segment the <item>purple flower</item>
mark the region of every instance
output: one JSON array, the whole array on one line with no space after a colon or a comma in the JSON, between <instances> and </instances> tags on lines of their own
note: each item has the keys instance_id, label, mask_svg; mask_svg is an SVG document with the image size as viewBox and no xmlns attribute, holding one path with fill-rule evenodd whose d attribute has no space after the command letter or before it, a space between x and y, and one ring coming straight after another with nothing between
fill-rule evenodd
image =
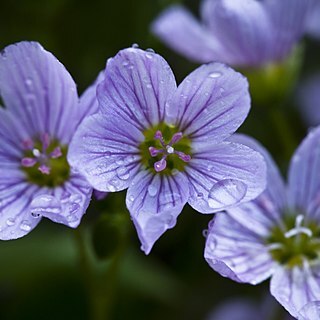
<instances>
[{"instance_id":1,"label":"purple flower","mask_svg":"<svg viewBox=\"0 0 320 320\"><path fill-rule=\"evenodd\" d=\"M312 0L314 1L314 5L312 6L310 11L308 15L307 24L307 28L306 26L307 32L310 36L315 38L320 39L320 4L319 0Z\"/></svg>"},{"instance_id":2,"label":"purple flower","mask_svg":"<svg viewBox=\"0 0 320 320\"><path fill-rule=\"evenodd\" d=\"M97 101L95 97L95 90L96 84L88 89L79 100L75 83L62 64L50 53L44 50L39 43L31 42L22 42L7 47L0 53L0 92L5 108L0 107L0 239L6 240L22 237L31 231L40 221L42 216L71 227L77 226L89 203L92 190L84 178L72 168L68 164L66 157L69 143L77 127L85 116L97 110Z\"/></svg>"},{"instance_id":3,"label":"purple flower","mask_svg":"<svg viewBox=\"0 0 320 320\"><path fill-rule=\"evenodd\" d=\"M225 140L243 123L250 107L250 101L247 82L243 76L223 64L215 63L202 66L189 75L177 88L174 76L167 62L156 53L135 48L129 48L119 52L114 58L108 60L104 81L98 87L98 99L100 106L100 113L87 118L80 126L75 135L70 146L69 160L87 179L96 190L111 192L127 189L126 203L142 244L142 249L148 254L156 240L168 229L173 227L183 207L187 202L196 210L203 213L211 213L239 202L247 201L256 197L265 188L265 164L261 155L245 146Z\"/></svg>"},{"instance_id":4,"label":"purple flower","mask_svg":"<svg viewBox=\"0 0 320 320\"><path fill-rule=\"evenodd\" d=\"M202 22L200 23L185 9L181 6L173 6L161 14L154 22L151 30L170 47L193 61L200 62L221 61L232 65L251 66L260 66L272 62L280 61L286 57L299 40L305 30L308 10L312 0L264 0L260 1L254 0L203 0L201 5L200 12Z\"/></svg>"},{"instance_id":5,"label":"purple flower","mask_svg":"<svg viewBox=\"0 0 320 320\"><path fill-rule=\"evenodd\" d=\"M276 303L274 299L264 299L262 303L252 300L244 298L240 298L236 299L231 299L225 302L212 311L207 320L256 320L260 319L267 320L279 319L284 320L292 320L295 319L288 314L280 313L279 310L280 305Z\"/></svg>"},{"instance_id":6,"label":"purple flower","mask_svg":"<svg viewBox=\"0 0 320 320\"><path fill-rule=\"evenodd\" d=\"M316 74L307 79L301 86L299 89L298 94L299 105L300 113L303 119L307 126L316 126L320 124L320 102L319 104L320 98L320 74Z\"/></svg>"},{"instance_id":7,"label":"purple flower","mask_svg":"<svg viewBox=\"0 0 320 320\"><path fill-rule=\"evenodd\" d=\"M228 209L226 213L218 213L210 223L205 251L205 257L210 266L221 274L236 281L257 284L271 276L271 293L295 318L303 306L320 298L320 166L320 126L307 136L295 153L291 161L289 172L289 182L286 188L276 166L266 150L253 141L243 136L234 137L235 141L243 143L264 154L267 162L268 172L267 188L257 199L237 207Z\"/></svg>"},{"instance_id":8,"label":"purple flower","mask_svg":"<svg viewBox=\"0 0 320 320\"><path fill-rule=\"evenodd\" d=\"M319 320L320 318L320 301L313 301L315 302L311 302L304 306L300 311L298 316L298 320Z\"/></svg>"}]
</instances>

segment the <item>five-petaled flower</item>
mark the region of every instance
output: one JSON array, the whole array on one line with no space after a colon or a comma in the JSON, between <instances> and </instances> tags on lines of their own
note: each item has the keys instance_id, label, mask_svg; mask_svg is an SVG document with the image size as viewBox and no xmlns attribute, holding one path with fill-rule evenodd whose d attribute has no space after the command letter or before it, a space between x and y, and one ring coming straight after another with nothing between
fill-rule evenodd
<instances>
[{"instance_id":1,"label":"five-petaled flower","mask_svg":"<svg viewBox=\"0 0 320 320\"><path fill-rule=\"evenodd\" d=\"M302 312L313 312L317 309L315 303L320 297L320 149L320 126L307 136L295 153L290 163L288 188L286 188L276 166L266 150L255 142L244 136L233 137L237 141L243 143L257 150L265 155L268 169L267 173L268 179L266 190L256 199L247 203L234 208L228 209L226 213L218 213L210 223L205 250L205 258L212 268L221 274L236 281L257 284L271 276L271 293L293 316L297 317L301 309L309 302L309 307ZM304 318L300 318L314 320L319 318Z\"/></svg>"},{"instance_id":2,"label":"five-petaled flower","mask_svg":"<svg viewBox=\"0 0 320 320\"><path fill-rule=\"evenodd\" d=\"M82 176L69 166L67 158L68 145L77 127L85 116L97 110L96 89L96 84L88 89L79 101L75 83L62 64L50 53L44 50L37 42L23 42L6 47L0 54L0 92L5 108L0 107L0 239L12 239L21 237L30 232L39 222L42 216L71 227L77 226L89 203L92 191L91 187Z\"/></svg>"},{"instance_id":3,"label":"five-petaled flower","mask_svg":"<svg viewBox=\"0 0 320 320\"><path fill-rule=\"evenodd\" d=\"M176 5L168 9L157 18L152 25L152 31L169 46L181 54L194 61L203 63L213 61L218 61L239 66L250 66L255 67L282 60L288 55L306 30L306 24L310 15L309 11L313 0L234 0L203 0L201 7L202 24L198 22L188 11L181 6Z\"/></svg>"},{"instance_id":4,"label":"five-petaled flower","mask_svg":"<svg viewBox=\"0 0 320 320\"><path fill-rule=\"evenodd\" d=\"M68 159L87 179L96 190L112 192L127 189L126 204L137 230L144 252L149 253L155 241L168 229L175 225L177 217L187 202L196 210L203 213L211 213L241 202L249 201L259 195L265 187L265 165L262 155L245 146L228 141L227 138L239 127L246 117L250 107L250 100L246 78L220 62L201 66L188 76L184 80L177 88L174 76L167 62L160 56L151 51L145 51L135 48L121 50L114 58L108 60L104 80L97 89L100 112L85 119L79 127L70 145Z\"/></svg>"}]
</instances>

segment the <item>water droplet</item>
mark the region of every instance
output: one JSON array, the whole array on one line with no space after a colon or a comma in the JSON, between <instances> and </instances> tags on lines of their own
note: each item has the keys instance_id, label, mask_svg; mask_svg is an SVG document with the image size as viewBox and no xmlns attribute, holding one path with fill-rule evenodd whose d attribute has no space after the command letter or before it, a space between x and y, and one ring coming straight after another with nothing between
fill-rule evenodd
<instances>
[{"instance_id":1,"label":"water droplet","mask_svg":"<svg viewBox=\"0 0 320 320\"><path fill-rule=\"evenodd\" d=\"M15 223L15 219L11 218L9 218L8 220L7 218L6 224L9 226L13 226Z\"/></svg>"},{"instance_id":2,"label":"water droplet","mask_svg":"<svg viewBox=\"0 0 320 320\"><path fill-rule=\"evenodd\" d=\"M122 158L120 158L116 160L116 164L120 166L123 165L124 162Z\"/></svg>"},{"instance_id":3,"label":"water droplet","mask_svg":"<svg viewBox=\"0 0 320 320\"><path fill-rule=\"evenodd\" d=\"M204 196L202 192L198 192L200 193L197 193L197 198L203 198L203 196Z\"/></svg>"},{"instance_id":4,"label":"water droplet","mask_svg":"<svg viewBox=\"0 0 320 320\"><path fill-rule=\"evenodd\" d=\"M212 237L208 239L207 242L208 248L211 250L209 251L213 251L215 250L217 246L217 242L216 238ZM208 237L208 234L207 235Z\"/></svg>"},{"instance_id":5,"label":"water droplet","mask_svg":"<svg viewBox=\"0 0 320 320\"><path fill-rule=\"evenodd\" d=\"M146 57L149 59L153 59L153 53L148 53L150 52L146 53Z\"/></svg>"},{"instance_id":6,"label":"water droplet","mask_svg":"<svg viewBox=\"0 0 320 320\"><path fill-rule=\"evenodd\" d=\"M34 218L39 218L40 216L40 214L35 212L31 212L31 216Z\"/></svg>"},{"instance_id":7,"label":"water droplet","mask_svg":"<svg viewBox=\"0 0 320 320\"><path fill-rule=\"evenodd\" d=\"M107 158L111 156L111 152L110 151L106 151L104 154L105 157Z\"/></svg>"},{"instance_id":8,"label":"water droplet","mask_svg":"<svg viewBox=\"0 0 320 320\"><path fill-rule=\"evenodd\" d=\"M156 187L153 185L149 185L148 188L148 194L152 197L153 197L157 194L158 190L157 187Z\"/></svg>"},{"instance_id":9,"label":"water droplet","mask_svg":"<svg viewBox=\"0 0 320 320\"><path fill-rule=\"evenodd\" d=\"M20 225L20 229L27 232L31 230L31 227L28 221L24 220L25 221L22 221Z\"/></svg>"},{"instance_id":10,"label":"water droplet","mask_svg":"<svg viewBox=\"0 0 320 320\"><path fill-rule=\"evenodd\" d=\"M79 194L72 194L70 197L70 201L76 203L81 203L82 201L82 196Z\"/></svg>"},{"instance_id":11,"label":"water droplet","mask_svg":"<svg viewBox=\"0 0 320 320\"><path fill-rule=\"evenodd\" d=\"M153 88L151 87L153 86L149 83L145 85L147 86L146 87L149 89Z\"/></svg>"},{"instance_id":12,"label":"water droplet","mask_svg":"<svg viewBox=\"0 0 320 320\"><path fill-rule=\"evenodd\" d=\"M208 202L210 207L214 209L218 209L225 206L230 206L235 204L242 200L246 194L247 190L247 185L242 182L238 180L234 179L226 179L220 181L213 185L209 193L209 197Z\"/></svg>"},{"instance_id":13,"label":"water droplet","mask_svg":"<svg viewBox=\"0 0 320 320\"><path fill-rule=\"evenodd\" d=\"M129 61L126 60L122 62L122 65L125 67L129 65Z\"/></svg>"},{"instance_id":14,"label":"water droplet","mask_svg":"<svg viewBox=\"0 0 320 320\"><path fill-rule=\"evenodd\" d=\"M137 43L133 43L131 47L134 48L139 48L139 45Z\"/></svg>"},{"instance_id":15,"label":"water droplet","mask_svg":"<svg viewBox=\"0 0 320 320\"><path fill-rule=\"evenodd\" d=\"M211 78L218 78L223 75L222 74L221 72L212 72L214 73L210 73L209 76Z\"/></svg>"},{"instance_id":16,"label":"water droplet","mask_svg":"<svg viewBox=\"0 0 320 320\"><path fill-rule=\"evenodd\" d=\"M55 197L51 195L47 195L43 194L38 196L33 199L30 205L30 211L34 214L45 215L43 214L50 213L57 214L61 213L61 208L60 201Z\"/></svg>"},{"instance_id":17,"label":"water droplet","mask_svg":"<svg viewBox=\"0 0 320 320\"><path fill-rule=\"evenodd\" d=\"M208 234L208 230L206 228L205 231L204 229L202 233L205 238L207 238Z\"/></svg>"},{"instance_id":18,"label":"water droplet","mask_svg":"<svg viewBox=\"0 0 320 320\"><path fill-rule=\"evenodd\" d=\"M130 176L130 174L127 168L125 167L121 167L117 168L116 172L118 177L122 180L128 180Z\"/></svg>"},{"instance_id":19,"label":"water droplet","mask_svg":"<svg viewBox=\"0 0 320 320\"><path fill-rule=\"evenodd\" d=\"M129 199L132 203L135 199L134 196L131 195L129 198Z\"/></svg>"},{"instance_id":20,"label":"water droplet","mask_svg":"<svg viewBox=\"0 0 320 320\"><path fill-rule=\"evenodd\" d=\"M147 48L145 51L153 53L155 53L155 50L151 48Z\"/></svg>"},{"instance_id":21,"label":"water droplet","mask_svg":"<svg viewBox=\"0 0 320 320\"><path fill-rule=\"evenodd\" d=\"M26 79L26 81L25 82L28 87L31 87L33 83L31 79Z\"/></svg>"},{"instance_id":22,"label":"water droplet","mask_svg":"<svg viewBox=\"0 0 320 320\"><path fill-rule=\"evenodd\" d=\"M68 209L69 211L69 213L74 214L76 214L80 208L80 205L79 204L74 202L75 203L72 203L70 204Z\"/></svg>"}]
</instances>

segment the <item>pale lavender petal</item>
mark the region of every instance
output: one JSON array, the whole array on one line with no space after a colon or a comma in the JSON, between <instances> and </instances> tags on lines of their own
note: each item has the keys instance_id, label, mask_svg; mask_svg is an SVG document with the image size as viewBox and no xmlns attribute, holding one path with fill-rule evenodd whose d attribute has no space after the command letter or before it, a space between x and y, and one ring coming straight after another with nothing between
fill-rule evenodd
<instances>
[{"instance_id":1,"label":"pale lavender petal","mask_svg":"<svg viewBox=\"0 0 320 320\"><path fill-rule=\"evenodd\" d=\"M7 109L18 119L21 125L29 134L32 139L40 133L47 133L51 136L59 139L63 143L68 143L79 121L78 112L78 100L76 88L74 81L61 63L50 53L42 48L41 45L35 42L22 42L6 47L2 52L0 58L0 87L1 95Z\"/></svg>"},{"instance_id":2,"label":"pale lavender petal","mask_svg":"<svg viewBox=\"0 0 320 320\"><path fill-rule=\"evenodd\" d=\"M141 249L148 254L159 237L167 230L175 226L177 218L188 199L189 193L187 180L183 174L179 173L172 175L167 175L154 174L148 171L140 171L132 181L129 187L126 198L126 204L136 228L142 245Z\"/></svg>"},{"instance_id":3,"label":"pale lavender petal","mask_svg":"<svg viewBox=\"0 0 320 320\"><path fill-rule=\"evenodd\" d=\"M204 256L207 261L212 268L223 276L228 277L235 281L256 284L261 282L269 277L273 272L276 265L270 254L263 238L258 234L254 232L245 226L239 223L223 212L216 215L209 225Z\"/></svg>"},{"instance_id":4,"label":"pale lavender petal","mask_svg":"<svg viewBox=\"0 0 320 320\"><path fill-rule=\"evenodd\" d=\"M320 318L320 301L313 301L315 302L311 302L304 306L300 311L298 316L298 320L319 320Z\"/></svg>"},{"instance_id":5,"label":"pale lavender petal","mask_svg":"<svg viewBox=\"0 0 320 320\"><path fill-rule=\"evenodd\" d=\"M280 60L286 57L299 40L306 30L306 25L310 8L313 0L280 0L282 1L274 0L264 0L263 5L269 17L270 21L272 36L272 41L271 43L273 60Z\"/></svg>"},{"instance_id":6,"label":"pale lavender petal","mask_svg":"<svg viewBox=\"0 0 320 320\"><path fill-rule=\"evenodd\" d=\"M138 169L140 160L139 145L144 139L143 134L133 126L128 123L124 123L118 118L111 118L99 113L88 117L82 122L74 136L69 147L68 158L69 163L88 179L87 180L96 190L110 192L119 191L127 188Z\"/></svg>"},{"instance_id":7,"label":"pale lavender petal","mask_svg":"<svg viewBox=\"0 0 320 320\"><path fill-rule=\"evenodd\" d=\"M272 277L270 285L271 294L280 302L286 310L295 317L297 317L300 311L307 303L319 300L320 294L320 269L319 265L312 267L312 268L307 265L300 267L286 268L279 266Z\"/></svg>"},{"instance_id":8,"label":"pale lavender petal","mask_svg":"<svg viewBox=\"0 0 320 320\"><path fill-rule=\"evenodd\" d=\"M211 63L200 67L185 78L178 88L171 103L168 104L166 110L166 121L177 125L184 135L190 137L197 146L203 143L216 143L221 141L228 137L238 129L248 114L250 107L250 98L248 90L248 84L246 78L225 65L218 63Z\"/></svg>"},{"instance_id":9,"label":"pale lavender petal","mask_svg":"<svg viewBox=\"0 0 320 320\"><path fill-rule=\"evenodd\" d=\"M215 60L224 61L225 55L229 53L224 50L223 44L219 43L205 26L201 25L186 9L179 5L175 5L164 11L153 23L151 27L153 33L156 35L170 47L190 59L201 63L210 62Z\"/></svg>"},{"instance_id":10,"label":"pale lavender petal","mask_svg":"<svg viewBox=\"0 0 320 320\"><path fill-rule=\"evenodd\" d=\"M98 75L93 84L87 88L80 98L79 109L79 123L87 116L98 112L99 110L99 106L97 96L97 88L100 83L104 80L104 73L102 70Z\"/></svg>"},{"instance_id":11,"label":"pale lavender petal","mask_svg":"<svg viewBox=\"0 0 320 320\"><path fill-rule=\"evenodd\" d=\"M134 126L142 130L163 121L166 101L169 100L176 89L176 84L174 76L171 69L165 60L159 55L150 51L145 51L134 48L129 48L121 51L113 58L108 60L105 75L105 79L98 87L98 98L100 105L101 111L107 114L111 118L116 118L125 125Z\"/></svg>"},{"instance_id":12,"label":"pale lavender petal","mask_svg":"<svg viewBox=\"0 0 320 320\"><path fill-rule=\"evenodd\" d=\"M87 181L79 174L73 173L68 181L61 187L57 187L53 189L41 188L38 193L34 195L29 207L34 216L40 216L45 217L57 223L61 223L73 228L78 226L88 206L91 199L92 190L88 185Z\"/></svg>"},{"instance_id":13,"label":"pale lavender petal","mask_svg":"<svg viewBox=\"0 0 320 320\"><path fill-rule=\"evenodd\" d=\"M317 129L312 130L299 146L291 160L289 171L289 200L292 207L305 212L308 218L320 220L320 211L319 213L320 198L320 127L315 128Z\"/></svg>"},{"instance_id":14,"label":"pale lavender petal","mask_svg":"<svg viewBox=\"0 0 320 320\"><path fill-rule=\"evenodd\" d=\"M307 25L307 31L309 35L318 39L319 41L320 37L320 3L318 0L314 0L311 9L308 14Z\"/></svg>"},{"instance_id":15,"label":"pale lavender petal","mask_svg":"<svg viewBox=\"0 0 320 320\"><path fill-rule=\"evenodd\" d=\"M29 206L33 196L38 192L39 188L35 185L31 186L24 182L17 183L14 182L5 184L2 182L0 186L0 239L5 240L16 239L24 236L34 229L41 219L32 215Z\"/></svg>"},{"instance_id":16,"label":"pale lavender petal","mask_svg":"<svg viewBox=\"0 0 320 320\"><path fill-rule=\"evenodd\" d=\"M317 74L307 79L304 83L303 83L299 89L298 96L300 104L299 105L299 111L307 126L316 126L320 124L320 102L319 104L320 98L320 74ZM319 20L320 22L320 17Z\"/></svg>"},{"instance_id":17,"label":"pale lavender petal","mask_svg":"<svg viewBox=\"0 0 320 320\"><path fill-rule=\"evenodd\" d=\"M224 0L204 0L201 10L202 17L205 24L210 30L216 42L220 43L224 47L220 55L213 59L235 65L260 65L271 59L272 47L270 46L272 37L273 36L269 18L263 4L263 1L249 0L244 1Z\"/></svg>"},{"instance_id":18,"label":"pale lavender petal","mask_svg":"<svg viewBox=\"0 0 320 320\"><path fill-rule=\"evenodd\" d=\"M237 204L251 200L255 198L265 189L266 181L266 166L263 157L257 152L243 145L230 142L224 142L217 145L213 145L208 142L206 148L198 148L196 144L192 145L194 152L191 160L186 167L186 172L190 186L190 196L188 203L196 210L203 213L210 213L220 211Z\"/></svg>"}]
</instances>

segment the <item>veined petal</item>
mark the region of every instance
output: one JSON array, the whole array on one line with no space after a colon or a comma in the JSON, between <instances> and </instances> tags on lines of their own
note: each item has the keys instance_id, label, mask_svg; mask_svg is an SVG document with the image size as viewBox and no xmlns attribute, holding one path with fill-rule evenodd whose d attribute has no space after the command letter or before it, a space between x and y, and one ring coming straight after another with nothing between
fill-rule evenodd
<instances>
[{"instance_id":1,"label":"veined petal","mask_svg":"<svg viewBox=\"0 0 320 320\"><path fill-rule=\"evenodd\" d=\"M320 319L320 301L313 301L315 302L311 302L304 306L300 311L298 316L298 320L316 320Z\"/></svg>"},{"instance_id":2,"label":"veined petal","mask_svg":"<svg viewBox=\"0 0 320 320\"><path fill-rule=\"evenodd\" d=\"M130 213L137 230L139 238L142 244L142 249L147 255L151 250L153 245L166 230L175 226L177 218L188 199L189 193L187 180L183 174L179 173L169 176L158 174L154 174L148 171L140 171L132 181L127 193L126 200L127 207Z\"/></svg>"},{"instance_id":3,"label":"veined petal","mask_svg":"<svg viewBox=\"0 0 320 320\"><path fill-rule=\"evenodd\" d=\"M40 216L45 217L57 223L61 223L73 228L78 226L88 206L91 199L92 189L81 175L74 173L73 172L70 178L63 186L52 189L42 188L33 198L30 204L30 209L34 216Z\"/></svg>"},{"instance_id":4,"label":"veined petal","mask_svg":"<svg viewBox=\"0 0 320 320\"><path fill-rule=\"evenodd\" d=\"M134 126L127 123L122 123L120 118L113 118L99 113L88 117L81 123L73 138L69 147L68 158L69 163L87 178L88 182L96 189L100 191L119 191L127 188L139 166L139 161L140 157L138 148L140 143L144 138L143 134Z\"/></svg>"},{"instance_id":5,"label":"veined petal","mask_svg":"<svg viewBox=\"0 0 320 320\"><path fill-rule=\"evenodd\" d=\"M293 267L291 269L279 266L275 272L271 280L270 287L271 293L286 310L295 317L297 317L300 311L307 303L319 300L320 294L320 269L319 265L311 268L307 265L300 267Z\"/></svg>"},{"instance_id":6,"label":"veined petal","mask_svg":"<svg viewBox=\"0 0 320 320\"><path fill-rule=\"evenodd\" d=\"M129 125L143 130L162 121L164 117L165 103L169 100L176 89L176 84L174 76L171 69L165 60L159 55L150 51L145 51L134 48L130 48L120 51L114 58L108 59L105 76L105 80L98 86L98 98L100 105L101 111Z\"/></svg>"},{"instance_id":7,"label":"veined petal","mask_svg":"<svg viewBox=\"0 0 320 320\"><path fill-rule=\"evenodd\" d=\"M192 60L203 63L210 62L215 60L222 61L225 54L229 54L224 49L219 42L217 42L213 35L191 15L191 13L181 6L175 5L164 11L152 24L152 32L173 49Z\"/></svg>"},{"instance_id":8,"label":"veined petal","mask_svg":"<svg viewBox=\"0 0 320 320\"><path fill-rule=\"evenodd\" d=\"M275 267L275 263L268 251L263 239L256 233L242 225L223 212L215 215L214 219L210 223L206 243L204 256L211 267L223 276L228 277L235 281L256 284L261 282L266 279L272 274Z\"/></svg>"},{"instance_id":9,"label":"veined petal","mask_svg":"<svg viewBox=\"0 0 320 320\"><path fill-rule=\"evenodd\" d=\"M32 215L29 206L33 196L38 192L39 188L34 185L30 186L29 184L22 182L18 183L14 183L1 184L0 189L0 213L1 211L0 220L0 239L5 240L16 239L24 236L34 229L41 219Z\"/></svg>"},{"instance_id":10,"label":"veined petal","mask_svg":"<svg viewBox=\"0 0 320 320\"><path fill-rule=\"evenodd\" d=\"M212 63L201 66L184 79L178 88L171 103L170 102L166 110L166 120L177 124L180 129L183 133L191 138L194 143L198 145L202 143L216 143L221 141L228 137L235 132L245 119L250 109L250 98L248 90L248 84L246 78L225 65L218 63Z\"/></svg>"},{"instance_id":11,"label":"veined petal","mask_svg":"<svg viewBox=\"0 0 320 320\"><path fill-rule=\"evenodd\" d=\"M269 17L272 35L272 41L270 44L272 51L273 60L280 60L286 57L295 44L297 43L306 30L306 25L308 18L308 14L313 0L284 0L280 1L274 0L265 0L262 5L264 6L266 12Z\"/></svg>"},{"instance_id":12,"label":"veined petal","mask_svg":"<svg viewBox=\"0 0 320 320\"><path fill-rule=\"evenodd\" d=\"M288 205L287 204L287 196L284 182L278 168L268 152L262 145L252 138L242 134L235 134L227 140L229 141L243 144L259 152L263 156L267 166L267 184L266 188L260 196L249 202L227 210L230 215L236 220L253 231L259 232L260 235L268 236L270 229L276 225L281 226L282 224L282 218ZM250 215L251 222L247 225L248 217Z\"/></svg>"},{"instance_id":13,"label":"veined petal","mask_svg":"<svg viewBox=\"0 0 320 320\"><path fill-rule=\"evenodd\" d=\"M102 70L98 75L93 84L87 88L80 98L79 109L79 123L87 116L98 112L99 110L99 106L97 96L97 87L104 79L104 73Z\"/></svg>"},{"instance_id":14,"label":"veined petal","mask_svg":"<svg viewBox=\"0 0 320 320\"><path fill-rule=\"evenodd\" d=\"M272 49L270 45L273 30L269 19L262 2L254 0L239 1L227 0L205 0L201 8L201 13L205 24L210 30L216 42L221 43L224 49L225 56L220 59L215 59L229 64L238 65L261 65L270 59L270 53Z\"/></svg>"},{"instance_id":15,"label":"veined petal","mask_svg":"<svg viewBox=\"0 0 320 320\"><path fill-rule=\"evenodd\" d=\"M7 109L18 118L21 125L29 133L29 137L32 138L42 133L46 133L53 137L57 138L63 143L68 143L79 121L78 116L78 100L76 88L74 81L61 63L49 52L43 49L41 45L35 42L22 42L8 46L1 52L0 61L0 89L3 100Z\"/></svg>"},{"instance_id":16,"label":"veined petal","mask_svg":"<svg viewBox=\"0 0 320 320\"><path fill-rule=\"evenodd\" d=\"M312 130L299 146L291 160L289 171L289 200L292 207L303 211L301 212L306 212L306 216L311 219L316 219L320 222L320 213L318 209L320 204L320 139L320 127L315 128L317 129Z\"/></svg>"},{"instance_id":17,"label":"veined petal","mask_svg":"<svg viewBox=\"0 0 320 320\"><path fill-rule=\"evenodd\" d=\"M266 181L266 166L263 157L257 152L243 145L229 142L224 142L216 145L212 145L208 143L206 148L198 148L194 144L194 152L191 160L186 167L186 173L189 180L190 188L190 196L188 203L196 210L203 213L211 213L223 210L234 205L254 199L265 189Z\"/></svg>"}]
</instances>

